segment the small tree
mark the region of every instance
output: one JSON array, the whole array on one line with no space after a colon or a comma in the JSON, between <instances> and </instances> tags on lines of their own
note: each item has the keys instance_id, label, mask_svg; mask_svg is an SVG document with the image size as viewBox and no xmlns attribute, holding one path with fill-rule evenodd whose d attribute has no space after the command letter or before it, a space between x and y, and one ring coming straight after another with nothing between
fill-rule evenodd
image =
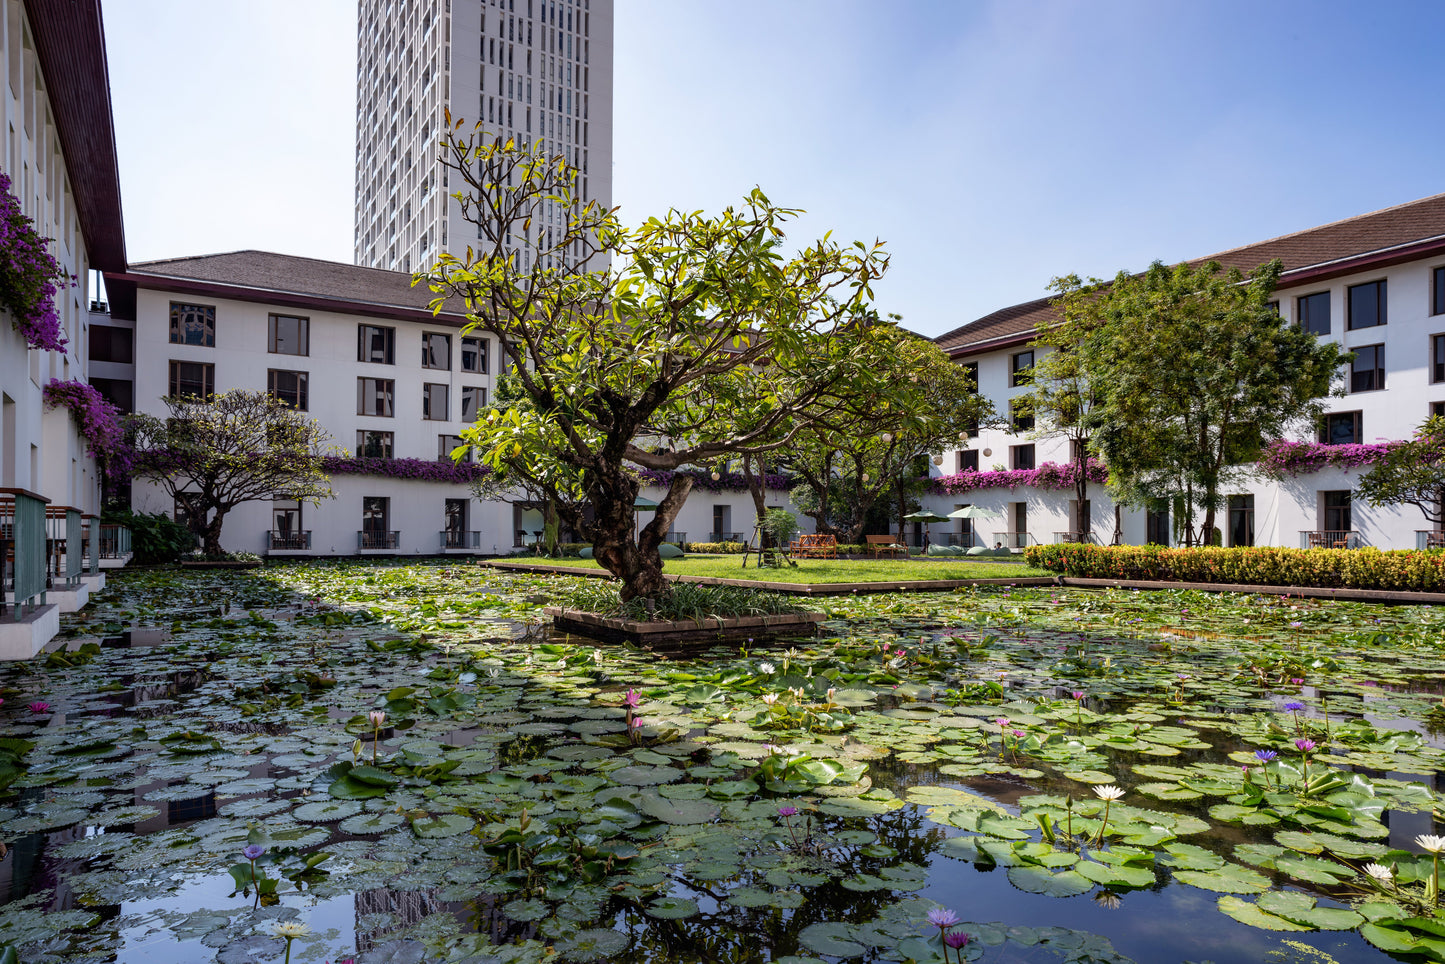
<instances>
[{"instance_id":1,"label":"small tree","mask_svg":"<svg viewBox=\"0 0 1445 964\"><path fill-rule=\"evenodd\" d=\"M856 398L878 393L880 340L870 326L854 324L887 262L879 244L841 247L825 238L789 259L778 252L784 226L797 212L776 206L759 190L717 216L675 211L632 228L575 193L577 173L565 160L501 143L478 129L469 136L457 121L443 145L443 160L460 186L462 213L479 228L480 249L444 255L422 279L440 295L432 305L439 311L448 295L463 298L473 327L495 335L526 402L492 412L464 432L486 463L498 469L519 458L555 462L582 486L590 515L559 501L558 510L573 529L593 543L597 561L622 580L621 598L662 597L671 591L662 574L659 546L691 489L692 477L678 472L651 520L633 540L634 506L640 485L635 469L673 470L688 465L704 468L737 457L784 449L804 425L834 417Z\"/></svg>"},{"instance_id":2,"label":"small tree","mask_svg":"<svg viewBox=\"0 0 1445 964\"><path fill-rule=\"evenodd\" d=\"M1435 528L1445 526L1445 418L1432 416L1418 428L1411 439L1391 445L1361 478L1355 490L1357 496L1372 506L1414 505Z\"/></svg>"},{"instance_id":3,"label":"small tree","mask_svg":"<svg viewBox=\"0 0 1445 964\"><path fill-rule=\"evenodd\" d=\"M331 494L329 478L320 468L330 436L318 423L265 392L235 391L206 397L171 397L163 400L170 412L165 419L143 414L131 416L136 474L149 476L183 508L192 533L202 541L206 555L221 555L220 537L225 516L240 504L284 498L315 504Z\"/></svg>"},{"instance_id":4,"label":"small tree","mask_svg":"<svg viewBox=\"0 0 1445 964\"><path fill-rule=\"evenodd\" d=\"M1095 279L1085 297L1071 299L1077 287L1064 284L1062 294L1075 313L1066 317L1067 341L1094 392L1078 424L1109 467L1109 486L1117 502L1141 507L1174 500L1184 514L1182 530L1186 544L1208 543L1226 482L1249 471L1266 441L1284 436L1291 427L1317 422L1338 366L1347 358L1338 346L1284 322L1270 302L1282 265L1275 260L1247 275L1211 262L1196 267L1155 263L1140 276L1122 272L1108 285ZM1193 525L1197 509L1203 509L1203 526Z\"/></svg>"}]
</instances>

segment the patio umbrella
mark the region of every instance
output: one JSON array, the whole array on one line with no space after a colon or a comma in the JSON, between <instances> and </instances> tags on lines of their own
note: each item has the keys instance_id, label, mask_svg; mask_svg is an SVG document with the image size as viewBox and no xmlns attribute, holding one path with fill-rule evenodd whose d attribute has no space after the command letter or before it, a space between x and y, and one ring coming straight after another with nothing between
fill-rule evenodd
<instances>
[{"instance_id":1,"label":"patio umbrella","mask_svg":"<svg viewBox=\"0 0 1445 964\"><path fill-rule=\"evenodd\" d=\"M904 515L904 520L919 521L929 524L949 521L949 517L941 515L928 510L924 510Z\"/></svg>"},{"instance_id":2,"label":"patio umbrella","mask_svg":"<svg viewBox=\"0 0 1445 964\"><path fill-rule=\"evenodd\" d=\"M955 519L990 519L998 517L998 513L983 509L981 507L970 505L952 512L948 514L948 518Z\"/></svg>"},{"instance_id":3,"label":"patio umbrella","mask_svg":"<svg viewBox=\"0 0 1445 964\"><path fill-rule=\"evenodd\" d=\"M639 495L634 502L634 508L642 510L656 510L660 504Z\"/></svg>"}]
</instances>

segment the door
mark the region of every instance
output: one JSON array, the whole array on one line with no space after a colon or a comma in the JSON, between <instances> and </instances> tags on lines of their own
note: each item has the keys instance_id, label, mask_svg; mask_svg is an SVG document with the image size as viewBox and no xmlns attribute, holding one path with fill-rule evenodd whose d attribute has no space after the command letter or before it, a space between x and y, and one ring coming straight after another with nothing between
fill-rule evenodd
<instances>
[{"instance_id":1,"label":"door","mask_svg":"<svg viewBox=\"0 0 1445 964\"><path fill-rule=\"evenodd\" d=\"M467 527L467 511L469 500L463 499L446 499L445 504L445 544L447 548L461 548L465 547Z\"/></svg>"},{"instance_id":2,"label":"door","mask_svg":"<svg viewBox=\"0 0 1445 964\"><path fill-rule=\"evenodd\" d=\"M1228 505L1230 546L1255 546L1254 517L1254 495L1237 495L1230 496Z\"/></svg>"}]
</instances>

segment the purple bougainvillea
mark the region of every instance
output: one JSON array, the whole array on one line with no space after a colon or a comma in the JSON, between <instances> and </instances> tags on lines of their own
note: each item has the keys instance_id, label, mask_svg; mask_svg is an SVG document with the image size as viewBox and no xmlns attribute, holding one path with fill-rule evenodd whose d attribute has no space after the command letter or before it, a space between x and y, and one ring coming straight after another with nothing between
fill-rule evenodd
<instances>
[{"instance_id":1,"label":"purple bougainvillea","mask_svg":"<svg viewBox=\"0 0 1445 964\"><path fill-rule=\"evenodd\" d=\"M461 484L467 484L486 476L491 471L487 467L469 463L457 463L450 460L429 460L409 458L397 459L328 456L322 458L322 470L329 475L346 474L373 475L399 479Z\"/></svg>"},{"instance_id":2,"label":"purple bougainvillea","mask_svg":"<svg viewBox=\"0 0 1445 964\"><path fill-rule=\"evenodd\" d=\"M729 472L719 473L719 478L715 481L710 472L694 469L671 471L640 469L637 474L644 484L666 488L670 486L674 477L679 474L692 477L696 488L714 492L729 491L747 491L747 477L741 473ZM765 487L770 490L785 491L792 487L792 480L787 476L775 473L767 473L764 478Z\"/></svg>"},{"instance_id":3,"label":"purple bougainvillea","mask_svg":"<svg viewBox=\"0 0 1445 964\"><path fill-rule=\"evenodd\" d=\"M102 462L113 477L128 474L131 461L117 409L92 386L83 382L53 379L43 388L43 397L47 408L65 406L69 411L88 447L91 456Z\"/></svg>"},{"instance_id":4,"label":"purple bougainvillea","mask_svg":"<svg viewBox=\"0 0 1445 964\"><path fill-rule=\"evenodd\" d=\"M31 348L59 352L65 351L67 342L53 301L61 286L69 287L75 284L48 251L48 240L37 233L30 218L23 214L20 203L11 192L11 181L8 175L0 173L0 306L10 311L14 328L21 333Z\"/></svg>"},{"instance_id":5,"label":"purple bougainvillea","mask_svg":"<svg viewBox=\"0 0 1445 964\"><path fill-rule=\"evenodd\" d=\"M1046 462L1033 469L1023 469L979 472L969 471L930 479L933 493L952 495L974 490L993 488L1013 488L1025 486L1047 489L1068 489L1074 486L1077 469L1073 463L1063 464ZM1091 483L1103 483L1107 481L1107 471L1101 462L1091 459L1087 465L1087 477Z\"/></svg>"},{"instance_id":6,"label":"purple bougainvillea","mask_svg":"<svg viewBox=\"0 0 1445 964\"><path fill-rule=\"evenodd\" d=\"M1369 466L1380 460L1392 448L1400 443L1396 441L1367 444L1325 444L1313 442L1296 442L1277 440L1267 447L1257 463L1264 474L1274 478L1313 473L1328 467L1351 469Z\"/></svg>"}]
</instances>

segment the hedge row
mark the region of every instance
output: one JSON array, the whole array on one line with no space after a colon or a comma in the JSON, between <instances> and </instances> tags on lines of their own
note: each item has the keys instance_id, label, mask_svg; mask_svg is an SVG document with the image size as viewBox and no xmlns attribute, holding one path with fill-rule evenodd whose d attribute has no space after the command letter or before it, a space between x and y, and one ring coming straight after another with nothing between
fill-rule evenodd
<instances>
[{"instance_id":1,"label":"hedge row","mask_svg":"<svg viewBox=\"0 0 1445 964\"><path fill-rule=\"evenodd\" d=\"M1410 591L1442 591L1445 587L1445 553L1410 550L1384 551L1373 548L1347 549L1298 549L1277 547L1203 548L1173 548L1158 546L1109 546L1058 544L1027 547L1024 558L1031 565L1076 578L1087 578Z\"/></svg>"}]
</instances>

